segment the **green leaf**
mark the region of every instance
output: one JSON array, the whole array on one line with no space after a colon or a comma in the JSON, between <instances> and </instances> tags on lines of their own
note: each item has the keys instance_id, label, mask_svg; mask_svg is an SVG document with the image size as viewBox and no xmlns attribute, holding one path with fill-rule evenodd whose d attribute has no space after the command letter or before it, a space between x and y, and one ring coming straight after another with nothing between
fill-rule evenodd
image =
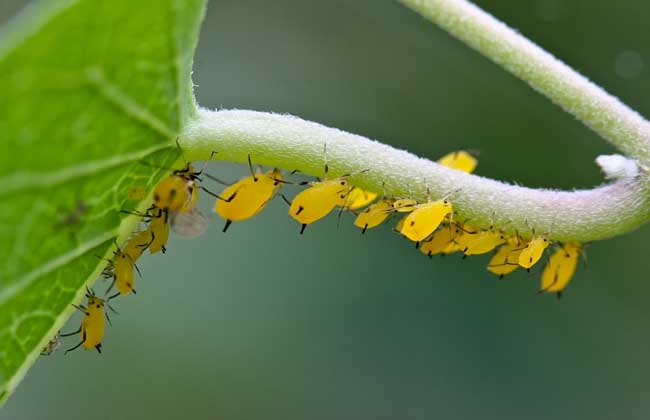
<instances>
[{"instance_id":1,"label":"green leaf","mask_svg":"<svg viewBox=\"0 0 650 420\"><path fill-rule=\"evenodd\" d=\"M95 256L106 255L114 238L125 239L138 220L124 217L119 211L125 207L143 207L146 203L135 203L127 199L129 189L138 185L149 190L165 172L142 163L169 165L178 156L173 141L195 112L190 76L193 54L205 5L204 0L142 0L135 3L128 0L45 0L32 4L0 31L0 129L3 151L0 155L0 362L0 402L10 394L39 355L40 349L60 328L72 313L71 303L80 301L86 285L95 281L104 264Z\"/></svg>"}]
</instances>

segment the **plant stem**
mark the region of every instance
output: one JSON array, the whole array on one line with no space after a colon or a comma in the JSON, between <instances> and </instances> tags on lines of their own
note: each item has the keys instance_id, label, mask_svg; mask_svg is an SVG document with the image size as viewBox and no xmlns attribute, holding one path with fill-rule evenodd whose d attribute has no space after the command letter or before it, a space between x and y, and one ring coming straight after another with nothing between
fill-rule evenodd
<instances>
[{"instance_id":1,"label":"plant stem","mask_svg":"<svg viewBox=\"0 0 650 420\"><path fill-rule=\"evenodd\" d=\"M397 0L423 16L527 83L534 89L543 94L628 155L647 165L650 161L650 123L639 114L571 68L523 36L471 3L465 0Z\"/></svg>"},{"instance_id":2,"label":"plant stem","mask_svg":"<svg viewBox=\"0 0 650 420\"><path fill-rule=\"evenodd\" d=\"M512 185L449 169L433 162L363 137L290 116L250 111L214 111L201 109L194 120L185 129L180 141L188 160L206 160L213 151L218 151L217 159L245 163L249 152L254 163L291 170L296 168L306 174L322 176L324 171L323 146L326 142L331 176L369 170L351 177L352 184L378 192L385 191L388 196L407 197L411 188L415 198L426 199L428 188L433 199L452 193L451 200L458 217L462 219L471 219L471 224L487 229L492 223L510 233L518 232L524 236L530 236L532 227L538 232L550 232L550 237L555 240L584 242L611 237L632 230L645 222L650 214L650 186L640 178L623 180L593 189L569 192L533 189Z\"/></svg>"}]
</instances>

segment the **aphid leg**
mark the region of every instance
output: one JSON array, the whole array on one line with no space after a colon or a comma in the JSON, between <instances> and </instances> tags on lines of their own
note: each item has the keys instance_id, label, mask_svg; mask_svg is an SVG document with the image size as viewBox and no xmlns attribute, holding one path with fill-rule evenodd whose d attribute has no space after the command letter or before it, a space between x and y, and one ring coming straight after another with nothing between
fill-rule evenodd
<instances>
[{"instance_id":1,"label":"aphid leg","mask_svg":"<svg viewBox=\"0 0 650 420\"><path fill-rule=\"evenodd\" d=\"M104 313L104 314L109 325L112 327L112 323L110 317L109 317L107 312Z\"/></svg>"},{"instance_id":2,"label":"aphid leg","mask_svg":"<svg viewBox=\"0 0 650 420\"><path fill-rule=\"evenodd\" d=\"M340 207L339 212L338 210L337 221L337 231L340 227L340 223L342 215L344 208L345 207Z\"/></svg>"},{"instance_id":3,"label":"aphid leg","mask_svg":"<svg viewBox=\"0 0 650 420\"><path fill-rule=\"evenodd\" d=\"M305 229L307 225L308 224L302 224L300 232L301 236L303 234Z\"/></svg>"},{"instance_id":4,"label":"aphid leg","mask_svg":"<svg viewBox=\"0 0 650 420\"><path fill-rule=\"evenodd\" d=\"M115 284L115 278L114 276L113 280L110 285L108 289L106 290L105 295L106 296L108 295L113 288Z\"/></svg>"},{"instance_id":5,"label":"aphid leg","mask_svg":"<svg viewBox=\"0 0 650 420\"><path fill-rule=\"evenodd\" d=\"M133 265L140 278L142 278L141 272L137 265L137 264L134 263Z\"/></svg>"},{"instance_id":6,"label":"aphid leg","mask_svg":"<svg viewBox=\"0 0 650 420\"><path fill-rule=\"evenodd\" d=\"M66 337L75 335L80 333L81 331L81 327L80 325L79 329L73 332L67 333L62 333L61 332L60 337Z\"/></svg>"},{"instance_id":7,"label":"aphid leg","mask_svg":"<svg viewBox=\"0 0 650 420\"><path fill-rule=\"evenodd\" d=\"M83 344L84 344L86 340L85 335L83 339L80 343L79 343L73 347L69 349L67 349L64 353L64 355L66 355L70 352L77 349L78 348Z\"/></svg>"},{"instance_id":8,"label":"aphid leg","mask_svg":"<svg viewBox=\"0 0 650 420\"><path fill-rule=\"evenodd\" d=\"M119 290L118 292L106 298L106 301L109 301L119 296L120 294Z\"/></svg>"},{"instance_id":9,"label":"aphid leg","mask_svg":"<svg viewBox=\"0 0 650 420\"><path fill-rule=\"evenodd\" d=\"M122 213L123 213L136 216L145 218L156 217L148 213L144 213L129 211L123 209L119 211Z\"/></svg>"},{"instance_id":10,"label":"aphid leg","mask_svg":"<svg viewBox=\"0 0 650 420\"><path fill-rule=\"evenodd\" d=\"M226 220L226 222L222 230L222 232L224 232L225 233L228 229L232 222L232 220Z\"/></svg>"},{"instance_id":11,"label":"aphid leg","mask_svg":"<svg viewBox=\"0 0 650 420\"><path fill-rule=\"evenodd\" d=\"M107 303L106 305L110 311L116 314L119 314L111 305Z\"/></svg>"},{"instance_id":12,"label":"aphid leg","mask_svg":"<svg viewBox=\"0 0 650 420\"><path fill-rule=\"evenodd\" d=\"M415 243L415 249L419 249L420 243L421 242L417 241Z\"/></svg>"},{"instance_id":13,"label":"aphid leg","mask_svg":"<svg viewBox=\"0 0 650 420\"><path fill-rule=\"evenodd\" d=\"M558 300L562 298L563 294L563 291L559 291L555 293L557 294L556 295Z\"/></svg>"},{"instance_id":14,"label":"aphid leg","mask_svg":"<svg viewBox=\"0 0 650 420\"><path fill-rule=\"evenodd\" d=\"M363 228L361 233L364 234L365 234L366 231L368 227L368 224L365 224Z\"/></svg>"},{"instance_id":15,"label":"aphid leg","mask_svg":"<svg viewBox=\"0 0 650 420\"><path fill-rule=\"evenodd\" d=\"M291 202L281 193L278 193L278 194L288 206L291 206Z\"/></svg>"},{"instance_id":16,"label":"aphid leg","mask_svg":"<svg viewBox=\"0 0 650 420\"><path fill-rule=\"evenodd\" d=\"M234 192L228 199L225 199L217 194L209 190L203 186L200 187L200 188L205 191L205 192L218 199L227 202L231 202L235 197L237 193L238 192Z\"/></svg>"},{"instance_id":17,"label":"aphid leg","mask_svg":"<svg viewBox=\"0 0 650 420\"><path fill-rule=\"evenodd\" d=\"M95 347L95 348L98 352L99 353L101 354L101 342L99 345L98 343Z\"/></svg>"}]
</instances>

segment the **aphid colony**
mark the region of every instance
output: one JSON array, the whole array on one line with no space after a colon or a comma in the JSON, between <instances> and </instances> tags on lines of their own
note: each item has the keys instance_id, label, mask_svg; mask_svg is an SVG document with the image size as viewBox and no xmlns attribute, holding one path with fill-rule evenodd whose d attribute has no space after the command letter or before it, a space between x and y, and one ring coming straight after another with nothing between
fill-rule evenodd
<instances>
[{"instance_id":1,"label":"aphid colony","mask_svg":"<svg viewBox=\"0 0 650 420\"><path fill-rule=\"evenodd\" d=\"M248 161L251 174L229 185L200 170L196 171L189 163L162 180L154 189L152 206L144 213L132 213L142 218L142 228L133 233L121 248L116 242L112 257L103 271L101 276L112 281L103 298L98 297L93 290L87 289L85 306L72 305L84 314L81 325L77 331L59 336L63 337L79 334L81 341L65 353L82 346L85 350L95 349L100 353L105 327L104 319L110 321L105 308L112 309L108 302L122 295L135 294L135 272L139 272L136 263L147 250L152 254L164 252L171 231L184 236L197 236L207 229L207 219L196 207L200 189L216 198L213 211L225 220L224 232L234 223L249 219L262 211L275 196L280 196L289 206L288 214L300 224L300 234L304 233L307 226L323 218L335 210L352 213L356 216L354 224L363 233L378 226L393 215L402 215L394 230L414 243L421 252L430 257L460 252L464 257L494 252L486 269L501 278L521 267L529 271L543 258L551 244L547 234L538 235L531 228L532 238L526 241L518 234L510 236L496 229L481 230L468 223L455 220L452 202L454 191L441 198L428 197L426 201L421 202L409 197L390 197L351 186L348 180L354 173L328 179L329 170L325 148L325 178L313 181L293 182L286 180L279 169L272 169L266 172L254 168L249 154ZM560 296L574 274L582 249L579 243L556 244L541 274L540 292L555 293ZM477 164L476 158L469 152L457 151L442 157L438 162L447 167L469 173L473 172ZM279 192L284 184L309 185L290 201ZM200 184L202 175L227 186L219 195ZM58 334L41 353L50 354L59 346Z\"/></svg>"}]
</instances>

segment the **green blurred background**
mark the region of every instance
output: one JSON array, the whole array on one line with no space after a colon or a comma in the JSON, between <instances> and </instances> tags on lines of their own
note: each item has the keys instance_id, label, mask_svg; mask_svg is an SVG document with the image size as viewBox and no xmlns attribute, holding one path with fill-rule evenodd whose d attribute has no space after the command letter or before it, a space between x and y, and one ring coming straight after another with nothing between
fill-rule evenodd
<instances>
[{"instance_id":1,"label":"green blurred background","mask_svg":"<svg viewBox=\"0 0 650 420\"><path fill-rule=\"evenodd\" d=\"M0 414L1 419L169 419L182 417L235 419L522 419L647 419L650 412L650 341L648 295L647 227L626 236L590 245L588 270L581 268L562 300L536 294L538 279L521 271L501 281L485 272L486 257L427 259L384 226L362 236L347 216L337 231L335 216L309 227L303 237L281 201L276 199L260 216L221 233L222 222L214 216L209 232L198 240L171 239L168 254L143 258L137 295L117 302L119 312L106 336L103 355L80 351L64 356L62 351L38 361ZM519 81L394 1L212 0L209 5L196 57L194 78L199 103L205 107L244 108L288 113L364 135L433 159L461 147L481 150L478 174L535 187L587 188L603 182L593 158L614 149ZM481 5L643 113L650 114L649 34L650 9L646 0L597 1L591 0L480 0ZM209 172L226 179L245 174L245 167L213 163ZM6 20L25 2L2 0L0 14ZM75 330L80 320L76 316L64 330ZM207 212L211 204L207 199L200 203Z\"/></svg>"}]
</instances>

